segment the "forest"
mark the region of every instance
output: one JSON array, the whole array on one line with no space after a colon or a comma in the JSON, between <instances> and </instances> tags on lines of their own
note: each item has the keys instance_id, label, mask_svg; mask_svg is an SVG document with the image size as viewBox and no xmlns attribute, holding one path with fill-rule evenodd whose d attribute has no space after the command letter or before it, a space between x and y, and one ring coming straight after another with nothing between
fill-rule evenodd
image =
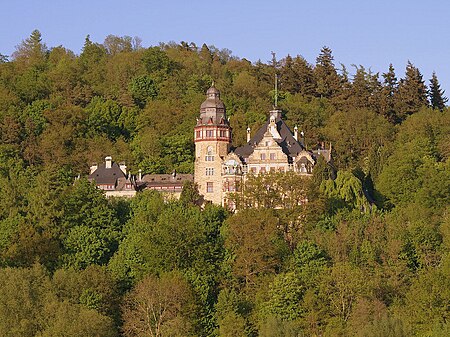
<instances>
[{"instance_id":1,"label":"forest","mask_svg":"<svg viewBox=\"0 0 450 337\"><path fill-rule=\"evenodd\" d=\"M400 72L391 65L381 74L363 66L338 64L329 47L322 47L313 65L299 55L253 62L234 56L230 50L186 42L170 42L144 48L138 37L108 35L102 43L93 42L88 35L79 56L62 46L48 47L37 29L17 45L14 55L0 57L0 336L66 337L197 336L237 337L352 336L365 337L450 336L450 108L435 72L425 77L410 60ZM199 195L195 185L186 183L180 200L166 200L156 191L145 191L130 199L108 198L86 179L90 165L111 154L116 161L125 161L131 172L158 173L193 173L194 152L193 131L205 93L213 81L221 93L233 131L234 147L246 142L246 128L256 131L266 120L274 102L274 76L278 76L278 105L288 126L303 131L306 146L312 149L322 142L333 144L333 166L319 160L310 179L286 173L271 173L249 178L245 193L235 195L239 212L233 213L217 205L198 206Z\"/></svg>"}]
</instances>

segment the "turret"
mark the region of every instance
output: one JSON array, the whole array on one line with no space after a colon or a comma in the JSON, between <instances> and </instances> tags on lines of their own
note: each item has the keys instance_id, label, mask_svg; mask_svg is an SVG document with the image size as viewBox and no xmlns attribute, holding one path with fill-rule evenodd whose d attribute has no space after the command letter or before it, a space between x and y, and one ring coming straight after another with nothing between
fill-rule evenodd
<instances>
[{"instance_id":1,"label":"turret","mask_svg":"<svg viewBox=\"0 0 450 337\"><path fill-rule=\"evenodd\" d=\"M200 115L194 128L195 158L195 171L194 180L198 185L199 191L205 198L217 204L221 204L222 195L221 178L221 171L222 159L229 153L231 145L231 128L227 119L225 105L220 99L220 93L213 84L206 92L206 100L200 105Z\"/></svg>"}]
</instances>

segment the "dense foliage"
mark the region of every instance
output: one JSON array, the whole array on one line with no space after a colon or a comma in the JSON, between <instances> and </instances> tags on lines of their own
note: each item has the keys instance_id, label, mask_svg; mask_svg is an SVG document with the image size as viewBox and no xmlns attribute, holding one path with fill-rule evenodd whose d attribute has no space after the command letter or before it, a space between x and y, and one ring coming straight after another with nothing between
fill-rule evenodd
<instances>
[{"instance_id":1,"label":"dense foliage","mask_svg":"<svg viewBox=\"0 0 450 337\"><path fill-rule=\"evenodd\" d=\"M434 72L428 89L421 73L411 62L407 62L404 78L398 79L392 64L383 75L356 66L353 74L335 67L331 49L323 47L313 66L300 56L287 56L276 63L252 62L232 56L230 51L183 42L143 48L137 38L108 36L102 45L87 38L80 56L61 46L48 49L37 30L19 45L11 60L0 54L0 336L402 336L448 336L450 332L450 109ZM207 89L214 80L222 95L233 129L235 146L245 143L247 125L254 131L264 122L273 101L273 80L276 73L280 83L278 101L288 125L302 129L309 149L324 141L333 143L333 169L320 158L311 178L305 180L290 174L269 174L250 178L243 193L234 196L239 209L235 215L216 205L199 206L195 186L186 186L180 201L168 201L156 192L144 191L131 200L108 199L83 177L91 163L111 154L116 160L125 160L133 172L158 173L194 171L192 130Z\"/></svg>"}]
</instances>

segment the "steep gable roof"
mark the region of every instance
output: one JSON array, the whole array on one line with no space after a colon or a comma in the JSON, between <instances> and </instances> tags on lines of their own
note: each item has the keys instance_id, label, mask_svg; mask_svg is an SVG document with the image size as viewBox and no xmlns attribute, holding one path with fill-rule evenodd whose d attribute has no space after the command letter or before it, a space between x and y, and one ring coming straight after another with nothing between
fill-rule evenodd
<instances>
[{"instance_id":1,"label":"steep gable roof","mask_svg":"<svg viewBox=\"0 0 450 337\"><path fill-rule=\"evenodd\" d=\"M112 184L116 184L118 178L125 178L126 176L120 168L117 163L113 162L110 168L106 168L106 163L100 164L96 170L88 176L88 180L94 180L98 185L106 184L110 185Z\"/></svg>"},{"instance_id":2,"label":"steep gable roof","mask_svg":"<svg viewBox=\"0 0 450 337\"><path fill-rule=\"evenodd\" d=\"M294 157L303 150L304 150L304 146L299 141L295 140L294 136L289 128L281 118L277 118L275 121L278 133L282 137L279 139L274 139L282 149L284 153L290 157ZM270 121L269 119L256 133L250 140L247 144L237 148L234 151L239 157L244 158L248 158L253 152L256 145L263 139L264 135L267 131Z\"/></svg>"}]
</instances>

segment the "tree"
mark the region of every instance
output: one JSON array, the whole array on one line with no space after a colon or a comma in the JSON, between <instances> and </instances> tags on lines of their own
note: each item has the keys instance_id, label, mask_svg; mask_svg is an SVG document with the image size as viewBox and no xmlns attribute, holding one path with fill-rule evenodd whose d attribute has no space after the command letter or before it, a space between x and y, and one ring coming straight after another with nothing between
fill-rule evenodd
<instances>
[{"instance_id":1,"label":"tree","mask_svg":"<svg viewBox=\"0 0 450 337\"><path fill-rule=\"evenodd\" d=\"M282 62L282 66L280 70L280 80L282 89L289 92L293 94L298 93L310 96L314 95L316 88L316 84L314 76L314 72L312 66L301 56L297 56L293 59L289 54Z\"/></svg>"},{"instance_id":2,"label":"tree","mask_svg":"<svg viewBox=\"0 0 450 337\"><path fill-rule=\"evenodd\" d=\"M333 205L334 211L341 207L347 207L350 209L357 209L361 211L367 211L370 207L368 199L367 199L363 189L362 183L352 172L346 171L339 171L335 180L327 180L323 182L321 187L324 194L333 200Z\"/></svg>"},{"instance_id":3,"label":"tree","mask_svg":"<svg viewBox=\"0 0 450 337\"><path fill-rule=\"evenodd\" d=\"M46 45L42 41L42 36L39 30L34 30L26 40L22 41L22 43L16 47L16 50L13 54L13 59L19 62L24 63L28 66L35 66L42 70L42 67L45 66L45 63L48 52Z\"/></svg>"},{"instance_id":4,"label":"tree","mask_svg":"<svg viewBox=\"0 0 450 337\"><path fill-rule=\"evenodd\" d=\"M348 110L356 108L361 109L366 108L376 112L380 111L380 104L379 99L380 95L381 85L378 79L378 73L373 74L370 70L368 71L362 66L356 67L355 65L356 69L356 73L354 76L349 93L350 95L348 99Z\"/></svg>"},{"instance_id":5,"label":"tree","mask_svg":"<svg viewBox=\"0 0 450 337\"><path fill-rule=\"evenodd\" d=\"M389 66L388 72L382 74L384 79L383 84L381 91L381 113L388 121L392 123L396 123L400 122L397 110L396 112L395 102L398 92L398 83L394 68L391 63Z\"/></svg>"},{"instance_id":6,"label":"tree","mask_svg":"<svg viewBox=\"0 0 450 337\"><path fill-rule=\"evenodd\" d=\"M36 265L30 269L10 268L0 269L0 315L2 318L0 321L0 335L7 337L18 336L31 337L36 335L43 327L43 314L42 309L46 307L47 301L51 301L53 296L49 295L51 288L50 280L44 268L40 265Z\"/></svg>"},{"instance_id":7,"label":"tree","mask_svg":"<svg viewBox=\"0 0 450 337\"><path fill-rule=\"evenodd\" d=\"M192 292L186 281L177 273L170 273L168 274L162 274L160 278L150 275L146 277L134 287L132 291L126 296L122 309L123 329L125 337L138 336L160 337L169 336L191 336L192 328L189 321L192 314Z\"/></svg>"},{"instance_id":8,"label":"tree","mask_svg":"<svg viewBox=\"0 0 450 337\"><path fill-rule=\"evenodd\" d=\"M244 183L240 187L240 191L230 196L235 202L238 209L259 208L277 208L294 209L303 204L308 192L309 185L307 180L293 172L270 172L266 174L254 175L249 175Z\"/></svg>"},{"instance_id":9,"label":"tree","mask_svg":"<svg viewBox=\"0 0 450 337\"><path fill-rule=\"evenodd\" d=\"M129 89L134 99L136 104L141 107L144 107L147 101L147 100L151 100L157 98L159 89L157 84L154 80L150 75L141 75L132 79L129 85Z\"/></svg>"},{"instance_id":10,"label":"tree","mask_svg":"<svg viewBox=\"0 0 450 337\"><path fill-rule=\"evenodd\" d=\"M64 229L62 236L62 240L65 252L63 260L66 265L78 269L85 268L91 264L95 264L102 265L107 264L117 249L119 241L121 237L121 228L118 220L102 192L96 188L94 184L89 182L85 179L80 179L68 190L63 202L63 209L62 226Z\"/></svg>"},{"instance_id":11,"label":"tree","mask_svg":"<svg viewBox=\"0 0 450 337\"><path fill-rule=\"evenodd\" d=\"M113 56L119 53L124 52L131 52L132 50L132 45L133 39L129 36L125 36L121 37L113 35L108 35L105 39L103 44L106 49L108 54Z\"/></svg>"},{"instance_id":12,"label":"tree","mask_svg":"<svg viewBox=\"0 0 450 337\"><path fill-rule=\"evenodd\" d=\"M274 316L287 321L292 321L299 318L303 314L301 304L306 288L301 279L293 272L277 274L270 284L268 294L268 299L264 306L266 317Z\"/></svg>"},{"instance_id":13,"label":"tree","mask_svg":"<svg viewBox=\"0 0 450 337\"><path fill-rule=\"evenodd\" d=\"M107 271L105 267L91 265L84 270L66 269L59 269L55 271L52 278L52 282L54 290L60 301L67 302L90 310L94 310L101 314L110 318L117 324L120 320L120 293L116 283L113 279L111 273Z\"/></svg>"},{"instance_id":14,"label":"tree","mask_svg":"<svg viewBox=\"0 0 450 337\"><path fill-rule=\"evenodd\" d=\"M448 98L444 96L444 94L445 90L442 90L435 72L433 72L432 77L430 80L429 95L430 104L433 109L437 109L441 111L445 108L445 103L447 103L448 99Z\"/></svg>"},{"instance_id":15,"label":"tree","mask_svg":"<svg viewBox=\"0 0 450 337\"><path fill-rule=\"evenodd\" d=\"M431 270L427 270L420 273L414 281L406 295L406 304L403 309L406 318L414 328L416 334L427 333L431 330L438 324L445 324L447 318L450 314L450 311L447 304L450 299L450 286L449 282L450 278L450 262L449 255L445 254L440 266Z\"/></svg>"},{"instance_id":16,"label":"tree","mask_svg":"<svg viewBox=\"0 0 450 337\"><path fill-rule=\"evenodd\" d=\"M180 196L180 202L184 205L188 206L199 205L202 200L202 198L200 194L199 193L197 184L196 184L191 181L185 181L183 184L183 188L181 193Z\"/></svg>"},{"instance_id":17,"label":"tree","mask_svg":"<svg viewBox=\"0 0 450 337\"><path fill-rule=\"evenodd\" d=\"M121 106L112 100L105 100L100 97L94 97L85 109L88 114L87 124L88 122L88 129L94 134L106 135L110 140L116 140L122 133L119 120L122 112Z\"/></svg>"},{"instance_id":18,"label":"tree","mask_svg":"<svg viewBox=\"0 0 450 337\"><path fill-rule=\"evenodd\" d=\"M317 82L317 86L316 91L317 95L321 97L331 98L338 95L341 86L340 83L340 79L338 75L333 62L334 58L332 55L332 50L326 46L322 48L320 53L316 60L316 65L314 70L314 74Z\"/></svg>"},{"instance_id":19,"label":"tree","mask_svg":"<svg viewBox=\"0 0 450 337\"><path fill-rule=\"evenodd\" d=\"M247 326L247 322L244 316L249 313L245 311L245 306L240 299L238 294L236 291L225 288L219 292L215 309L215 315L217 319L219 337L245 337L248 335L246 330Z\"/></svg>"},{"instance_id":20,"label":"tree","mask_svg":"<svg viewBox=\"0 0 450 337\"><path fill-rule=\"evenodd\" d=\"M277 227L279 220L274 215L272 209L245 209L235 214L227 220L227 227L225 237L225 247L230 250L235 257L232 263L232 271L234 276L248 288L255 285L258 276L275 273L279 266L285 247L281 234Z\"/></svg>"},{"instance_id":21,"label":"tree","mask_svg":"<svg viewBox=\"0 0 450 337\"><path fill-rule=\"evenodd\" d=\"M37 336L49 337L64 336L72 336L79 337L84 336L117 337L117 332L112 319L84 306L61 300L58 295L46 270L38 263L29 268L8 268L0 269L0 314L2 318L0 322L0 334L5 337L14 336L32 337Z\"/></svg>"},{"instance_id":22,"label":"tree","mask_svg":"<svg viewBox=\"0 0 450 337\"><path fill-rule=\"evenodd\" d=\"M437 110L424 110L415 114L402 124L398 132L396 141L392 145L392 152L376 181L376 188L395 205L405 204L413 202L424 205L431 210L440 212L448 199L448 193L444 192L448 187L448 162L445 158L445 148L443 144L448 142L446 134L448 133L448 112L441 113Z\"/></svg>"},{"instance_id":23,"label":"tree","mask_svg":"<svg viewBox=\"0 0 450 337\"><path fill-rule=\"evenodd\" d=\"M83 105L88 103L93 96L102 94L105 78L105 66L107 53L105 47L97 43L93 43L88 35L85 40L82 51L78 59L79 70L81 79L78 84L77 89L79 93L77 98Z\"/></svg>"},{"instance_id":24,"label":"tree","mask_svg":"<svg viewBox=\"0 0 450 337\"><path fill-rule=\"evenodd\" d=\"M144 64L149 74L157 74L163 77L170 73L176 68L176 64L168 57L166 53L158 47L148 47L144 52L142 57L142 61Z\"/></svg>"},{"instance_id":25,"label":"tree","mask_svg":"<svg viewBox=\"0 0 450 337\"><path fill-rule=\"evenodd\" d=\"M333 317L330 323L344 324L350 317L352 310L362 296L367 296L371 290L371 284L365 278L365 276L361 269L352 265L345 263L336 263L330 268L328 273L322 278L319 290L321 292L323 291L324 298L328 301L329 314Z\"/></svg>"},{"instance_id":26,"label":"tree","mask_svg":"<svg viewBox=\"0 0 450 337\"><path fill-rule=\"evenodd\" d=\"M362 167L367 170L365 162L372 148L377 149L386 145L392 140L394 133L393 127L384 118L372 111L365 109L352 109L346 112L338 112L332 115L323 131L327 139L332 142L334 151L333 156L334 163L340 168L349 168Z\"/></svg>"},{"instance_id":27,"label":"tree","mask_svg":"<svg viewBox=\"0 0 450 337\"><path fill-rule=\"evenodd\" d=\"M428 92L421 73L410 61L408 61L405 74L405 78L400 81L398 95L396 102L396 109L399 115L400 120L403 121L409 115L418 112L420 108L428 105L427 92Z\"/></svg>"},{"instance_id":28,"label":"tree","mask_svg":"<svg viewBox=\"0 0 450 337\"><path fill-rule=\"evenodd\" d=\"M47 337L82 337L86 336L107 337L119 337L117 329L112 319L99 313L95 310L83 308L82 306L71 305L66 302L60 302L49 307L45 329L38 336Z\"/></svg>"}]
</instances>

